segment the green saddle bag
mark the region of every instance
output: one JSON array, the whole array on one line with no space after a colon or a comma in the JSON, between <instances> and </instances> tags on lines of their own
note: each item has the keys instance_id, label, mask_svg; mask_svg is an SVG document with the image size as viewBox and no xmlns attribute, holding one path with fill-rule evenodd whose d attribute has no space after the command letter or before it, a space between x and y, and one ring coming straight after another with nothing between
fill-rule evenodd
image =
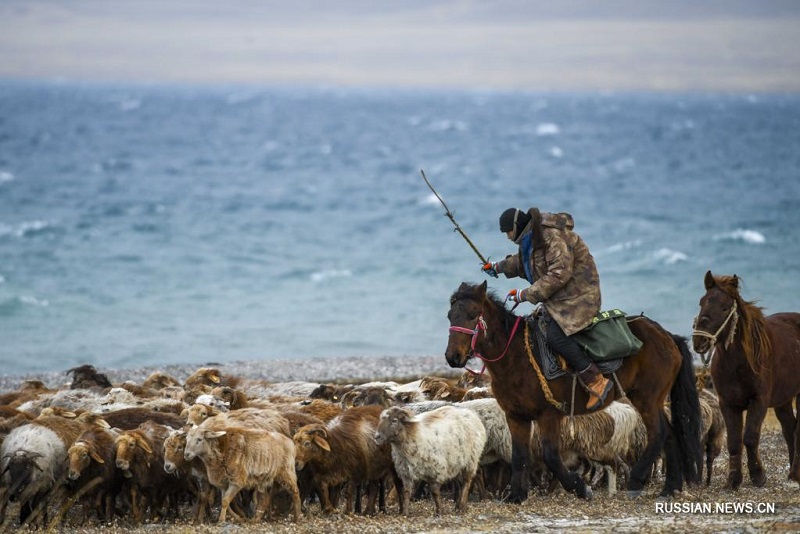
<instances>
[{"instance_id":1,"label":"green saddle bag","mask_svg":"<svg viewBox=\"0 0 800 534\"><path fill-rule=\"evenodd\" d=\"M606 311L601 311L594 318L589 326L571 336L581 347L588 356L596 361L602 361L628 357L637 353L643 344L630 330L625 313L618 309L613 309Z\"/></svg>"}]
</instances>

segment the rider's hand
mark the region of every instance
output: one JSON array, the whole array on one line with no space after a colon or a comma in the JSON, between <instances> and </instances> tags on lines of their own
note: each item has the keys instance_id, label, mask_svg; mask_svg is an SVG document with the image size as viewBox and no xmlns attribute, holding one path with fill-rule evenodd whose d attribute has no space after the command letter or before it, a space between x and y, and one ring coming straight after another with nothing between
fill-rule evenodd
<instances>
[{"instance_id":1,"label":"rider's hand","mask_svg":"<svg viewBox=\"0 0 800 534\"><path fill-rule=\"evenodd\" d=\"M516 304L526 301L525 294L525 289L517 290L518 289L513 289L509 291L506 297L506 300L512 300Z\"/></svg>"},{"instance_id":2,"label":"rider's hand","mask_svg":"<svg viewBox=\"0 0 800 534\"><path fill-rule=\"evenodd\" d=\"M497 266L497 262L488 262L483 264L482 269L484 273L493 277L498 278Z\"/></svg>"}]
</instances>

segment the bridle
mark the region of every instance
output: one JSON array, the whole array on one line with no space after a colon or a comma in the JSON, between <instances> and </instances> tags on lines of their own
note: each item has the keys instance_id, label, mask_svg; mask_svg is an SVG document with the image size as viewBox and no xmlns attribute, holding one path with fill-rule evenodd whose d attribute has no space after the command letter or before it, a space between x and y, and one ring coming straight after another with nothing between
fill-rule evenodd
<instances>
[{"instance_id":1,"label":"bridle","mask_svg":"<svg viewBox=\"0 0 800 534\"><path fill-rule=\"evenodd\" d=\"M726 350L733 341L736 331L738 320L737 304L734 299L732 308L723 322L713 335L705 331L694 328L691 335L710 339L711 354L706 358L705 354L701 354L701 358L707 367L714 354L718 338L732 320L733 324L726 338L723 346ZM699 316L694 318L694 325L695 327Z\"/></svg>"},{"instance_id":2,"label":"bridle","mask_svg":"<svg viewBox=\"0 0 800 534\"><path fill-rule=\"evenodd\" d=\"M508 351L512 340L523 317L518 316L514 324L506 346L502 354L496 358L487 358L475 351L479 336L482 331L487 332L487 325L481 313L477 319L475 328L471 329L457 326L450 326L448 331L467 334L472 336L470 347L472 355L481 359L483 363L480 372L477 372L465 367L465 370L474 375L481 376L485 371L486 367L485 363L489 363L496 362L504 358Z\"/></svg>"}]
</instances>

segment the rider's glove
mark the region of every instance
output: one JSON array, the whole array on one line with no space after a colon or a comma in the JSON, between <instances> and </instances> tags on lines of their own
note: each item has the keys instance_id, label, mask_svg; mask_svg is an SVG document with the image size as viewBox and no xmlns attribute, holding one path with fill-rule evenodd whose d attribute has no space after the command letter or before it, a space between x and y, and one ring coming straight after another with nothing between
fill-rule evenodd
<instances>
[{"instance_id":1,"label":"rider's glove","mask_svg":"<svg viewBox=\"0 0 800 534\"><path fill-rule=\"evenodd\" d=\"M525 289L520 290L512 289L507 295L506 300L511 300L517 304L526 301L525 294Z\"/></svg>"},{"instance_id":2,"label":"rider's glove","mask_svg":"<svg viewBox=\"0 0 800 534\"><path fill-rule=\"evenodd\" d=\"M482 269L484 273L493 277L498 278L497 263L495 262L488 262L483 264Z\"/></svg>"}]
</instances>

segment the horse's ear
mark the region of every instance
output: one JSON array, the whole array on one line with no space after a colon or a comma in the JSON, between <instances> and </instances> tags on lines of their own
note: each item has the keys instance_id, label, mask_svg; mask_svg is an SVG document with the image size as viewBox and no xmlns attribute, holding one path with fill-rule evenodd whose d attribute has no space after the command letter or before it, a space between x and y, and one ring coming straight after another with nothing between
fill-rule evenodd
<instances>
[{"instance_id":1,"label":"horse's ear","mask_svg":"<svg viewBox=\"0 0 800 534\"><path fill-rule=\"evenodd\" d=\"M739 288L739 277L735 274L733 274L732 279L732 284L734 288L738 290Z\"/></svg>"},{"instance_id":2,"label":"horse's ear","mask_svg":"<svg viewBox=\"0 0 800 534\"><path fill-rule=\"evenodd\" d=\"M485 297L487 291L487 287L488 287L487 281L484 281L483 283L479 285L478 290L479 295L477 295L481 298Z\"/></svg>"},{"instance_id":3,"label":"horse's ear","mask_svg":"<svg viewBox=\"0 0 800 534\"><path fill-rule=\"evenodd\" d=\"M710 270L709 269L705 275L704 282L705 288L706 290L710 290L712 288L716 285L714 278Z\"/></svg>"}]
</instances>

